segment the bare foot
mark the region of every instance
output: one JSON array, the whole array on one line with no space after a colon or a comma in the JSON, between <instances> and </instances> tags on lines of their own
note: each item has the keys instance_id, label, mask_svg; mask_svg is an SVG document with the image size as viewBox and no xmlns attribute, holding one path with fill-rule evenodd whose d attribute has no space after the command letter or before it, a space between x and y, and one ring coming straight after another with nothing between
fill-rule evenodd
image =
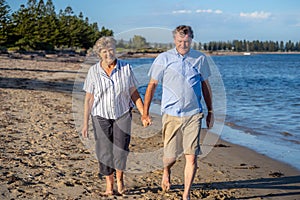
<instances>
[{"instance_id":1,"label":"bare foot","mask_svg":"<svg viewBox=\"0 0 300 200\"><path fill-rule=\"evenodd\" d=\"M170 179L171 171L164 170L164 173L163 174L161 186L163 191L166 192L168 192L170 190L171 186Z\"/></svg>"},{"instance_id":2,"label":"bare foot","mask_svg":"<svg viewBox=\"0 0 300 200\"><path fill-rule=\"evenodd\" d=\"M117 184L118 192L121 196L122 195L126 194L126 190L127 191L124 185L124 182L122 181L117 181Z\"/></svg>"},{"instance_id":3,"label":"bare foot","mask_svg":"<svg viewBox=\"0 0 300 200\"><path fill-rule=\"evenodd\" d=\"M106 196L110 196L114 195L113 188L114 179L114 175L112 174L108 176L106 176L106 190L102 195Z\"/></svg>"},{"instance_id":4,"label":"bare foot","mask_svg":"<svg viewBox=\"0 0 300 200\"><path fill-rule=\"evenodd\" d=\"M107 196L105 197L109 196L113 196L114 194L114 192L112 191L107 191L105 192L100 194L100 196Z\"/></svg>"},{"instance_id":5,"label":"bare foot","mask_svg":"<svg viewBox=\"0 0 300 200\"><path fill-rule=\"evenodd\" d=\"M182 199L185 200L190 200L190 196L188 195L183 194Z\"/></svg>"}]
</instances>

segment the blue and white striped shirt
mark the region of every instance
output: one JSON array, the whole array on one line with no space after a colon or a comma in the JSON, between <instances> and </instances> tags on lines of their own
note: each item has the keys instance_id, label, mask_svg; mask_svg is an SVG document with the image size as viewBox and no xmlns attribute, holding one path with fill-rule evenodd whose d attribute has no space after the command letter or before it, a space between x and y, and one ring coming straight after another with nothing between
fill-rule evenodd
<instances>
[{"instance_id":1,"label":"blue and white striped shirt","mask_svg":"<svg viewBox=\"0 0 300 200\"><path fill-rule=\"evenodd\" d=\"M187 54L183 56L179 54L175 48L172 49L160 54L155 60L152 65L149 72L149 76L153 79L161 81L162 85L162 96L161 109L162 113L165 113L174 116L182 117L185 116L190 116L202 112L201 98L202 94L202 86L201 82L207 79L211 74L211 73L206 56L202 53L198 51L191 49Z\"/></svg>"},{"instance_id":2,"label":"blue and white striped shirt","mask_svg":"<svg viewBox=\"0 0 300 200\"><path fill-rule=\"evenodd\" d=\"M107 75L101 66L100 62L94 65L89 69L83 88L83 90L94 95L94 101L91 113L92 116L100 116L107 119L117 119L127 112L134 106L131 97L130 88L136 87L137 81L134 75L130 65L121 60L117 60L117 63L112 72L110 76Z\"/></svg>"}]
</instances>

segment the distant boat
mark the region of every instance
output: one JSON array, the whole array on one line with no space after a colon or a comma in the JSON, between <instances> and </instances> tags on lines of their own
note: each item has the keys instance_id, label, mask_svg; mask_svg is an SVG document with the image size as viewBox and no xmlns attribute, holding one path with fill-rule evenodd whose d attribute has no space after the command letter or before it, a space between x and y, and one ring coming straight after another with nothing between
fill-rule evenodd
<instances>
[{"instance_id":1,"label":"distant boat","mask_svg":"<svg viewBox=\"0 0 300 200\"><path fill-rule=\"evenodd\" d=\"M248 56L252 55L251 54L249 51L249 44L247 42L246 52L243 53L243 55Z\"/></svg>"}]
</instances>

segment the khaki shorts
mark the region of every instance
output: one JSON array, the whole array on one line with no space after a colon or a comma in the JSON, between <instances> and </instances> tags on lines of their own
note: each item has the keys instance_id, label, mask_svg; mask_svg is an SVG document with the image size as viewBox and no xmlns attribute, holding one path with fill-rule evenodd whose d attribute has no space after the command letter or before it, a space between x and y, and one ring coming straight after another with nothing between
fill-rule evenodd
<instances>
[{"instance_id":1,"label":"khaki shorts","mask_svg":"<svg viewBox=\"0 0 300 200\"><path fill-rule=\"evenodd\" d=\"M192 116L182 117L177 117L166 114L163 115L162 120L163 125L162 130L164 145L164 158L175 158L179 156L183 153L193 155L201 155L200 143L200 139L201 123L203 117L203 113L199 113Z\"/></svg>"}]
</instances>

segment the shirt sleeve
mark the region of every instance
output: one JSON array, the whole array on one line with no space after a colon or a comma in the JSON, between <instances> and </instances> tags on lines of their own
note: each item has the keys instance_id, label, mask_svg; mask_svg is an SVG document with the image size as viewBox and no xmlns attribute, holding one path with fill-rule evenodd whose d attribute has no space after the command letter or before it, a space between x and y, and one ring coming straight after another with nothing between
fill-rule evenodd
<instances>
[{"instance_id":1,"label":"shirt sleeve","mask_svg":"<svg viewBox=\"0 0 300 200\"><path fill-rule=\"evenodd\" d=\"M162 54L160 54L154 61L150 68L149 73L148 71L148 76L153 79L159 81L161 81L163 76L164 70L165 65L164 64L163 59L164 61Z\"/></svg>"},{"instance_id":2,"label":"shirt sleeve","mask_svg":"<svg viewBox=\"0 0 300 200\"><path fill-rule=\"evenodd\" d=\"M93 69L91 68L93 68L92 66L89 70L87 75L83 86L83 89L85 92L92 93L93 95L94 91L94 82L92 78L93 74Z\"/></svg>"},{"instance_id":3,"label":"shirt sleeve","mask_svg":"<svg viewBox=\"0 0 300 200\"><path fill-rule=\"evenodd\" d=\"M137 88L138 84L138 82L133 72L131 65L129 65L130 75L129 79L130 83L129 81L129 86L130 88L135 87Z\"/></svg>"},{"instance_id":4,"label":"shirt sleeve","mask_svg":"<svg viewBox=\"0 0 300 200\"><path fill-rule=\"evenodd\" d=\"M211 77L211 71L209 65L208 59L204 54L203 57L200 68L200 72L202 79L202 81L204 81L208 79L209 77L210 75Z\"/></svg>"}]
</instances>

